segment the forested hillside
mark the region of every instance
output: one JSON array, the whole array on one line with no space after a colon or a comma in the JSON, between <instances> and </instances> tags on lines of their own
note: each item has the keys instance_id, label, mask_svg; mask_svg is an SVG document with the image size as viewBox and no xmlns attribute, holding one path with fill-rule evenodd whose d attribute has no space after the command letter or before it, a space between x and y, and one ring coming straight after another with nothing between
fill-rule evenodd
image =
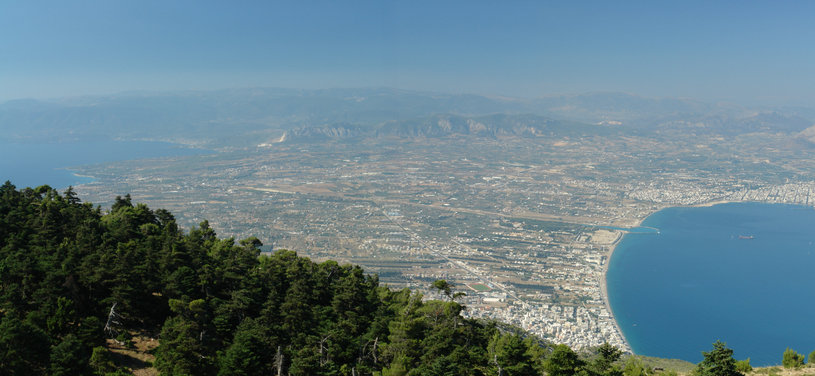
<instances>
[{"instance_id":1,"label":"forested hillside","mask_svg":"<svg viewBox=\"0 0 815 376\"><path fill-rule=\"evenodd\" d=\"M126 343L132 331L155 331L161 344L155 351L155 368L167 375L289 374L293 375L440 374L541 374L546 350L533 339L500 330L494 325L464 319L459 315L463 307L451 298L446 301L422 301L422 295L405 290L395 291L379 286L377 277L364 274L361 268L330 261L318 264L289 251L280 251L271 256L260 256L258 239L219 239L206 222L187 233L178 229L170 212L132 203L130 197L118 198L108 213L81 201L70 189L62 195L47 186L18 190L8 182L0 188L0 364L1 373L15 375L49 374L53 375L104 374L116 371L105 344L110 337Z\"/></svg>"},{"instance_id":2,"label":"forested hillside","mask_svg":"<svg viewBox=\"0 0 815 376\"><path fill-rule=\"evenodd\" d=\"M236 243L234 239L219 239L205 221L187 233L178 229L171 212L150 209L142 204L133 204L130 197L118 197L108 212L80 200L70 188L63 195L47 186L19 190L7 181L0 190L0 375L123 375L132 372L111 351L111 345L132 346L131 335L145 334L159 338L150 372L168 375L493 375L612 376L649 374L651 370L634 356L620 363L621 352L608 344L580 356L564 345L551 346L506 325L463 318L455 291L443 279L435 283L445 300L423 300L421 294L406 290L394 291L379 285L377 276L365 274L360 267L328 261L318 264L284 249L271 255L260 255L260 242L254 237Z\"/></svg>"}]
</instances>

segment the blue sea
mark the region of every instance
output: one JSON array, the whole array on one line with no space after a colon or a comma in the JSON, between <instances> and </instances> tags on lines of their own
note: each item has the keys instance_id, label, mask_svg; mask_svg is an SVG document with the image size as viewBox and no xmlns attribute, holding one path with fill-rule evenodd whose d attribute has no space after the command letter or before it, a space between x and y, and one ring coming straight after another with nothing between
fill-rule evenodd
<instances>
[{"instance_id":1,"label":"blue sea","mask_svg":"<svg viewBox=\"0 0 815 376\"><path fill-rule=\"evenodd\" d=\"M807 355L815 349L815 212L812 207L776 204L738 203L698 208L669 208L649 216L641 226L657 228L659 232L626 234L617 247L610 261L607 277L609 300L618 323L635 353L643 355L682 359L696 363L703 359L701 351L709 351L716 340L721 340L734 350L736 359L750 358L753 366L780 364L783 351L788 347Z\"/></svg>"},{"instance_id":2,"label":"blue sea","mask_svg":"<svg viewBox=\"0 0 815 376\"><path fill-rule=\"evenodd\" d=\"M68 168L83 165L137 159L203 154L210 151L189 148L165 142L96 140L94 141L53 143L15 143L0 141L0 185L9 179L17 188L34 187L45 184L58 189L63 189L69 186L90 182L92 178L75 176Z\"/></svg>"}]
</instances>

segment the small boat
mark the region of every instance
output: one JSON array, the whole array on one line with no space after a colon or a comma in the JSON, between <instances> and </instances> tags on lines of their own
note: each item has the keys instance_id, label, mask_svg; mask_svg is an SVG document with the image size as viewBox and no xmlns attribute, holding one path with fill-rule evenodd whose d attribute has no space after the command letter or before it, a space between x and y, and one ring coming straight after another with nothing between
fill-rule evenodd
<instances>
[{"instance_id":1,"label":"small boat","mask_svg":"<svg viewBox=\"0 0 815 376\"><path fill-rule=\"evenodd\" d=\"M753 240L755 237L752 235L741 235L740 234L739 239L749 240Z\"/></svg>"}]
</instances>

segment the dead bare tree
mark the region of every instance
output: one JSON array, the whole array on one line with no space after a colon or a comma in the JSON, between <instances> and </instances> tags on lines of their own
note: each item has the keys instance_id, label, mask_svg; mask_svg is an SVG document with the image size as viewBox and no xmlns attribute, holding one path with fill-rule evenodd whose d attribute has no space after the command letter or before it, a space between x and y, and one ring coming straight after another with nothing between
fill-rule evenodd
<instances>
[{"instance_id":1,"label":"dead bare tree","mask_svg":"<svg viewBox=\"0 0 815 376\"><path fill-rule=\"evenodd\" d=\"M371 351L371 355L373 356L374 364L377 364L378 362L377 355L377 351L378 337L376 337L373 344Z\"/></svg>"},{"instance_id":2,"label":"dead bare tree","mask_svg":"<svg viewBox=\"0 0 815 376\"><path fill-rule=\"evenodd\" d=\"M324 366L330 359L326 355L324 358L324 350L328 350L325 346L325 344L330 337L331 337L331 334L328 334L328 335L322 338L319 342L320 366Z\"/></svg>"},{"instance_id":3,"label":"dead bare tree","mask_svg":"<svg viewBox=\"0 0 815 376\"><path fill-rule=\"evenodd\" d=\"M274 360L275 366L277 369L277 376L282 376L282 372L284 357L281 352L281 347L279 346L278 345L276 354Z\"/></svg>"},{"instance_id":4,"label":"dead bare tree","mask_svg":"<svg viewBox=\"0 0 815 376\"><path fill-rule=\"evenodd\" d=\"M374 364L378 363L377 353L378 337L376 337L372 344L370 340L365 343L360 350L360 355L357 361L361 362L365 359L369 357L373 359ZM370 350L368 350L368 345L371 345Z\"/></svg>"},{"instance_id":5,"label":"dead bare tree","mask_svg":"<svg viewBox=\"0 0 815 376\"><path fill-rule=\"evenodd\" d=\"M118 302L114 302L109 311L108 317L104 328L104 332L106 333L113 339L118 343L120 342L116 338L119 333L114 327L115 326L122 325L121 320L120 322L121 316L114 310Z\"/></svg>"},{"instance_id":6,"label":"dead bare tree","mask_svg":"<svg viewBox=\"0 0 815 376\"><path fill-rule=\"evenodd\" d=\"M493 358L493 362L494 362L497 368L498 372L498 376L502 376L503 374L503 370L497 359L497 354L494 354Z\"/></svg>"}]
</instances>

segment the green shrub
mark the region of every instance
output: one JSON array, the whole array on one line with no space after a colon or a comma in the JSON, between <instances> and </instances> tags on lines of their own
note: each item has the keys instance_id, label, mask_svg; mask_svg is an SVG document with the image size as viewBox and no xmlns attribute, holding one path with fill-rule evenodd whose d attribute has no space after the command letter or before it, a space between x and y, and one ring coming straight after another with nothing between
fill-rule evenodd
<instances>
[{"instance_id":1,"label":"green shrub","mask_svg":"<svg viewBox=\"0 0 815 376\"><path fill-rule=\"evenodd\" d=\"M133 348L135 347L132 341L132 336L130 333L126 332L122 332L116 337L116 341L117 341L127 348Z\"/></svg>"},{"instance_id":2,"label":"green shrub","mask_svg":"<svg viewBox=\"0 0 815 376\"><path fill-rule=\"evenodd\" d=\"M784 368L798 368L802 367L805 363L804 355L800 354L789 348L784 351L782 358L782 364Z\"/></svg>"},{"instance_id":3,"label":"green shrub","mask_svg":"<svg viewBox=\"0 0 815 376\"><path fill-rule=\"evenodd\" d=\"M98 374L104 374L112 372L116 370L116 367L112 360L110 352L106 348L102 346L97 346L92 349L92 354L89 363L90 367Z\"/></svg>"},{"instance_id":4,"label":"green shrub","mask_svg":"<svg viewBox=\"0 0 815 376\"><path fill-rule=\"evenodd\" d=\"M750 358L748 358L745 360L736 361L736 370L742 373L748 373L752 371L753 369L750 363Z\"/></svg>"}]
</instances>

